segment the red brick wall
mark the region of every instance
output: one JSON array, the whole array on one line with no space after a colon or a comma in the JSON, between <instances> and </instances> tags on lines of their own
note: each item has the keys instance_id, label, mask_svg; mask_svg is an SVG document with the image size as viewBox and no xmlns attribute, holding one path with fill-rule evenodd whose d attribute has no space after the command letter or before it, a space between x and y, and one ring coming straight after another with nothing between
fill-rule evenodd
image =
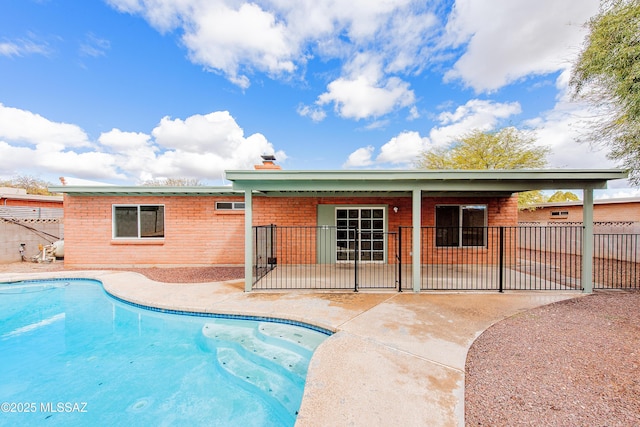
<instances>
[{"instance_id":1,"label":"red brick wall","mask_svg":"<svg viewBox=\"0 0 640 427\"><path fill-rule=\"evenodd\" d=\"M539 208L532 211L524 210L519 213L519 220L523 222L582 222L582 205L578 206L569 206L547 207ZM640 202L631 202L629 203L620 203L594 204L594 222L625 222L629 221L640 222ZM567 211L568 215L560 217L551 217L551 211Z\"/></svg>"},{"instance_id":2,"label":"red brick wall","mask_svg":"<svg viewBox=\"0 0 640 427\"><path fill-rule=\"evenodd\" d=\"M244 264L244 215L242 211L215 211L215 201L243 201L243 197L187 196L164 197L156 196L134 197L128 196L108 197L71 196L65 195L65 264L69 266L97 266L101 265L120 266L142 265L149 266L231 264ZM388 205L388 231L395 231L401 226L411 226L411 197L346 197L342 198L286 197L254 197L253 225L276 224L282 226L316 226L318 204L343 205ZM113 204L163 204L165 208L165 238L160 240L112 239L112 208ZM484 198L424 198L422 205L422 221L425 226L435 226L435 204L488 204L488 225L517 225L517 198L500 199ZM290 241L291 247L312 251L315 259L315 244L305 237ZM394 206L399 208L397 214L393 210Z\"/></svg>"},{"instance_id":3,"label":"red brick wall","mask_svg":"<svg viewBox=\"0 0 640 427\"><path fill-rule=\"evenodd\" d=\"M487 247L466 247L462 248L448 247L437 247L435 242L436 234L434 229L425 229L422 234L422 251L421 256L423 264L460 264L464 263L487 264L494 264L498 262L496 254L498 229L489 229L487 233ZM487 227L508 226L516 226L518 221L517 210L517 196L507 198L475 198L471 199L455 198L434 198L426 199L423 203L423 226L435 227L435 209L437 205L455 205L459 204L482 205L487 205ZM412 262L403 255L403 263Z\"/></svg>"},{"instance_id":4,"label":"red brick wall","mask_svg":"<svg viewBox=\"0 0 640 427\"><path fill-rule=\"evenodd\" d=\"M400 226L412 226L412 197L383 198L379 197L324 198L273 198L255 197L254 202L254 224L264 225L271 224L281 225L313 226L317 225L317 207L322 204L339 205L388 205L388 231L396 232ZM517 204L517 196L509 198L422 198L422 226L435 227L435 206L445 204L475 204L488 205L488 226L516 226L518 221ZM280 240L287 241L286 251L277 254L280 263L302 264L315 262L316 257L315 230L299 230L291 231L279 230ZM462 262L463 256L468 255L469 248L439 248L423 250L423 263L449 263ZM493 263L494 251L489 238L489 248L473 248L477 253L473 260L477 263ZM434 234L426 232L423 247L435 248ZM403 235L403 254L410 254L411 244L407 231ZM411 259L407 256L403 256L403 262L408 263ZM393 212L393 207L398 207L398 213ZM387 261L393 262L392 256Z\"/></svg>"},{"instance_id":5,"label":"red brick wall","mask_svg":"<svg viewBox=\"0 0 640 427\"><path fill-rule=\"evenodd\" d=\"M0 205L5 206L9 206L16 207L14 206L25 207L30 207L53 208L63 208L63 201L45 201L35 200L19 199L15 199L7 198L9 199L0 198Z\"/></svg>"},{"instance_id":6,"label":"red brick wall","mask_svg":"<svg viewBox=\"0 0 640 427\"><path fill-rule=\"evenodd\" d=\"M241 264L244 257L244 212L215 211L215 201L243 201L243 197L197 197L193 196L171 197L105 197L65 196L65 264L71 266L112 265L143 265L147 266L231 264ZM165 239L153 240L112 239L112 208L113 204L165 204Z\"/></svg>"}]
</instances>

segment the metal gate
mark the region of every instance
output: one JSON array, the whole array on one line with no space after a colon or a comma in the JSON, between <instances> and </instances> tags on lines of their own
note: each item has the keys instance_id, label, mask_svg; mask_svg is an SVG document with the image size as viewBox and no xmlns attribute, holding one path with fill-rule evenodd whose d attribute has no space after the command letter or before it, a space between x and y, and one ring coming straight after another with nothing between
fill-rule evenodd
<instances>
[{"instance_id":1,"label":"metal gate","mask_svg":"<svg viewBox=\"0 0 640 427\"><path fill-rule=\"evenodd\" d=\"M399 273L398 232L384 232L332 226L278 226L277 225L254 226L254 266L253 289L348 289L356 291L360 289L397 289L399 284Z\"/></svg>"}]
</instances>

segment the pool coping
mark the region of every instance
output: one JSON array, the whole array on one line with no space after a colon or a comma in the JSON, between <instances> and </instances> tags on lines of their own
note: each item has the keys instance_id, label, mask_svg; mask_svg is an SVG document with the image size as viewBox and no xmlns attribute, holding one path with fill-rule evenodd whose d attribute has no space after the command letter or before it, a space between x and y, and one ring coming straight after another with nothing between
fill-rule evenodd
<instances>
[{"instance_id":1,"label":"pool coping","mask_svg":"<svg viewBox=\"0 0 640 427\"><path fill-rule=\"evenodd\" d=\"M577 292L520 291L501 294L484 292L446 293L331 292L245 293L242 289L243 281L214 282L194 284L172 284L155 282L138 273L117 271L86 270L39 273L0 273L0 282L51 279L91 279L100 281L108 294L118 300L147 309L213 316L241 316L298 323L334 332L316 350L310 364L302 403L296 426L329 425L381 425L401 423L407 425L464 426L464 370L467 351L475 339L488 327L500 320L544 304L581 296Z\"/></svg>"}]
</instances>

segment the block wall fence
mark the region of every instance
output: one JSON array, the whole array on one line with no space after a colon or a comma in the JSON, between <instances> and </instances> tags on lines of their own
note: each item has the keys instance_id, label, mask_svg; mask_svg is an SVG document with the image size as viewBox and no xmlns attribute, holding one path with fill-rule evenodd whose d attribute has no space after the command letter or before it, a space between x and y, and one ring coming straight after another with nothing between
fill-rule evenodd
<instances>
[{"instance_id":1,"label":"block wall fence","mask_svg":"<svg viewBox=\"0 0 640 427\"><path fill-rule=\"evenodd\" d=\"M27 219L11 221L0 219L0 263L21 262L20 246L24 243L24 255L28 259L38 254L40 245L48 245L57 240L55 237L64 238L64 225L62 219Z\"/></svg>"}]
</instances>

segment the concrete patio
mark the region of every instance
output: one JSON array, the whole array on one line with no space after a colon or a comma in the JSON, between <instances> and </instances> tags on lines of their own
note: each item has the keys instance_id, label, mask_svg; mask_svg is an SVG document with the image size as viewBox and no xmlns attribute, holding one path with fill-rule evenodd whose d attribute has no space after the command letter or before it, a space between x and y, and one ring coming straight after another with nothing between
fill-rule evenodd
<instances>
[{"instance_id":1,"label":"concrete patio","mask_svg":"<svg viewBox=\"0 0 640 427\"><path fill-rule=\"evenodd\" d=\"M290 319L314 324L336 332L317 349L311 361L302 404L296 426L350 425L361 426L405 425L464 426L464 371L467 352L472 343L486 328L505 318L539 306L583 295L575 291L486 293L478 292L455 293L365 292L258 291L250 293L243 292L244 281L196 284L169 284L154 282L137 273L106 271L66 271L43 273L0 273L0 282L53 277L78 277L99 279L108 292L122 299L149 306L199 312L266 316Z\"/></svg>"}]
</instances>

